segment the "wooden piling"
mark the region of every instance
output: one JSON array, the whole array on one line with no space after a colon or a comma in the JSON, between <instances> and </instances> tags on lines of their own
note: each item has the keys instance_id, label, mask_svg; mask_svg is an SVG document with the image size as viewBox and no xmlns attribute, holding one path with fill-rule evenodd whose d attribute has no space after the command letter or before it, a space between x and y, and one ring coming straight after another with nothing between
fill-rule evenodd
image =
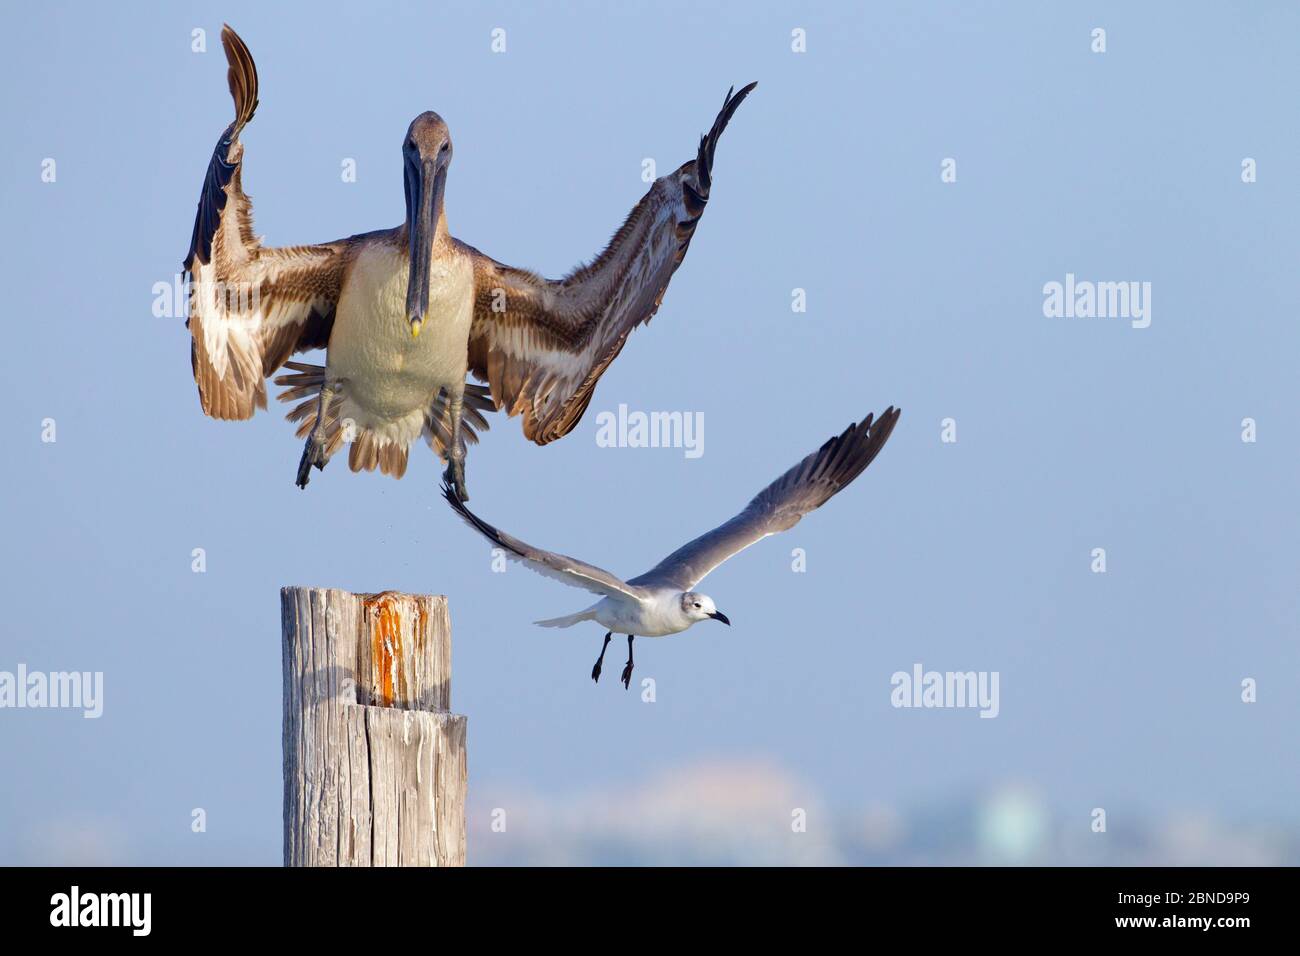
<instances>
[{"instance_id":1,"label":"wooden piling","mask_svg":"<svg viewBox=\"0 0 1300 956\"><path fill-rule=\"evenodd\" d=\"M446 597L395 593L357 594L335 589L288 587L281 590L283 683L284 861L285 866L444 866L465 864L466 717L450 713L451 632Z\"/></svg>"}]
</instances>

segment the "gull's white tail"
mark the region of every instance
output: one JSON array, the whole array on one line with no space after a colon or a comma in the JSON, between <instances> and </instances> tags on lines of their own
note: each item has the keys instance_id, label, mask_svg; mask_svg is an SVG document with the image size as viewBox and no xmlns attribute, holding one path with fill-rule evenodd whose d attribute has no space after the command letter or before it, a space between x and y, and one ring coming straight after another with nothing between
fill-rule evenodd
<instances>
[{"instance_id":1,"label":"gull's white tail","mask_svg":"<svg viewBox=\"0 0 1300 956\"><path fill-rule=\"evenodd\" d=\"M594 619L593 608L588 608L586 610L565 616L551 619L535 621L533 624L544 627L569 627L581 622Z\"/></svg>"}]
</instances>

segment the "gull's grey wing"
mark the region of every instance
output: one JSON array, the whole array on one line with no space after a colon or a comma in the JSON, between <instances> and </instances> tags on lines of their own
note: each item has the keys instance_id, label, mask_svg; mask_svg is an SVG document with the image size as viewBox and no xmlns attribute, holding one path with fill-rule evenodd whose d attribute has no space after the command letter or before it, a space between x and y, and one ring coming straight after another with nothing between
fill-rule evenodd
<instances>
[{"instance_id":1,"label":"gull's grey wing","mask_svg":"<svg viewBox=\"0 0 1300 956\"><path fill-rule=\"evenodd\" d=\"M503 549L510 558L517 560L539 573L575 587L608 596L624 596L639 600L642 596L639 591L605 570L570 557L535 548L495 528L470 511L444 481L442 488L443 496L463 520L495 545Z\"/></svg>"},{"instance_id":2,"label":"gull's grey wing","mask_svg":"<svg viewBox=\"0 0 1300 956\"><path fill-rule=\"evenodd\" d=\"M622 350L631 331L650 320L659 307L672 276L684 258L710 195L715 148L731 117L756 84L751 83L738 91L730 90L709 133L701 137L697 157L655 181L596 260L557 282L505 265L468 246L463 247L474 259L476 302L469 343L469 369L476 378L488 384L497 407L511 416L522 415L524 435L539 445L553 441L573 430L590 403L597 381Z\"/></svg>"},{"instance_id":3,"label":"gull's grey wing","mask_svg":"<svg viewBox=\"0 0 1300 956\"><path fill-rule=\"evenodd\" d=\"M873 460L889 438L901 411L890 406L874 423L872 414L829 440L817 451L809 455L753 498L743 511L725 523L676 550L651 570L628 581L632 586L669 587L684 591L691 590L712 570L730 557L765 537L791 528L806 514L818 508L857 477Z\"/></svg>"}]
</instances>

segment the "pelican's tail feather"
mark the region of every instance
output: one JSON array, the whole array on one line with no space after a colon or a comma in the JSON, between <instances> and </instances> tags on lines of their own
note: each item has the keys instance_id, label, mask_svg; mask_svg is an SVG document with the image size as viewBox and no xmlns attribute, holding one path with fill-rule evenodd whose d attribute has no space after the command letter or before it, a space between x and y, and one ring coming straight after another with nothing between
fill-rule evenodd
<instances>
[{"instance_id":1,"label":"pelican's tail feather","mask_svg":"<svg viewBox=\"0 0 1300 956\"><path fill-rule=\"evenodd\" d=\"M557 628L567 628L581 622L594 619L593 608L588 609L566 616L532 622L537 626Z\"/></svg>"},{"instance_id":2,"label":"pelican's tail feather","mask_svg":"<svg viewBox=\"0 0 1300 956\"><path fill-rule=\"evenodd\" d=\"M349 466L354 471L379 469L382 473L401 478L407 469L409 442L365 428L345 429L341 420L343 397L337 394L327 411L327 456L332 456L345 441L350 441ZM320 392L326 380L326 367L298 361L286 361L283 367L288 370L274 379L275 385L286 386L278 396L279 401L299 403L285 416L289 421L298 423L297 436L305 439L316 425ZM477 444L480 433L487 430L490 425L483 412L495 409L488 388L467 383L462 408L462 441L467 444ZM424 417L422 434L439 457L446 461L450 437L449 405L445 389L439 392Z\"/></svg>"},{"instance_id":3,"label":"pelican's tail feather","mask_svg":"<svg viewBox=\"0 0 1300 956\"><path fill-rule=\"evenodd\" d=\"M404 476L408 463L409 445L401 443L368 429L359 430L349 448L348 466L354 473L363 470L372 471L377 468L384 474L399 479Z\"/></svg>"},{"instance_id":4,"label":"pelican's tail feather","mask_svg":"<svg viewBox=\"0 0 1300 956\"><path fill-rule=\"evenodd\" d=\"M384 474L400 479L407 470L409 445L367 429L349 427L343 416L343 396L336 395L326 410L325 435L325 454L328 461L345 443L350 442L348 457L349 467L353 472L378 469ZM302 400L285 415L289 421L298 423L296 436L305 440L316 426L319 407L319 395L325 381L325 367L290 360L283 366L291 371L277 377L273 382L286 388L277 398L282 401Z\"/></svg>"}]
</instances>

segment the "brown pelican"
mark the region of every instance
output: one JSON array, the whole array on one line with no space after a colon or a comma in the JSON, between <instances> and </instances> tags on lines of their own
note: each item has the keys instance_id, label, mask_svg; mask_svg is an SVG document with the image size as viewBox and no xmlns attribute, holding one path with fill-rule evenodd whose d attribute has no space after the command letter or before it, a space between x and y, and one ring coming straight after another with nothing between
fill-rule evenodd
<instances>
[{"instance_id":1,"label":"brown pelican","mask_svg":"<svg viewBox=\"0 0 1300 956\"><path fill-rule=\"evenodd\" d=\"M442 202L453 148L447 126L437 114L425 111L412 121L402 146L407 218L401 226L317 245L266 248L254 234L250 200L241 187L242 132L259 103L256 67L244 42L227 26L221 31L236 119L222 133L209 164L185 266L190 278L189 320L193 369L204 413L219 419L247 419L266 404L265 380L283 365L292 371L274 382L290 387L278 398L303 401L287 415L306 439L296 484L305 488L312 464L321 469L345 440L350 441L349 466L402 477L410 443L422 434L448 465L444 476L464 500L464 445L488 426L481 412L496 408L523 417L524 435L540 445L561 438L576 426L591 399L596 382L620 352L632 330L655 315L671 276L684 257L710 193L714 149L729 119L756 83L729 93L710 131L701 138L696 158L655 181L599 256L558 282L502 264L450 236ZM287 361L295 352L327 347L325 367ZM488 387L466 385L468 372Z\"/></svg>"},{"instance_id":2,"label":"brown pelican","mask_svg":"<svg viewBox=\"0 0 1300 956\"><path fill-rule=\"evenodd\" d=\"M629 656L620 678L628 689L634 665L632 648L634 636L663 637L679 633L708 618L730 626L730 619L718 610L712 598L695 590L700 581L726 560L764 538L789 529L852 482L871 464L890 437L902 411L891 406L876 420L871 413L822 445L762 490L734 517L674 551L650 570L626 581L603 569L571 557L536 548L492 526L469 510L446 483L442 492L461 518L509 557L546 576L602 596L595 604L575 614L534 622L543 627L566 627L593 620L607 629L601 651L590 675L598 682L606 650L614 632L627 634Z\"/></svg>"}]
</instances>

